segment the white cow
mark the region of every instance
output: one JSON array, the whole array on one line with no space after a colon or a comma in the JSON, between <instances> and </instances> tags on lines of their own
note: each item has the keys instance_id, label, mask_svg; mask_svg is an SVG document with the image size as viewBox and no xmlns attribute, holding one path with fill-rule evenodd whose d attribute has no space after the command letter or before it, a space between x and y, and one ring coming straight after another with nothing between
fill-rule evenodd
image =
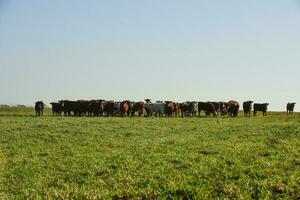
<instances>
[{"instance_id":1,"label":"white cow","mask_svg":"<svg viewBox=\"0 0 300 200\"><path fill-rule=\"evenodd\" d=\"M149 101L147 101L145 105L145 110L147 111L147 115L149 116L153 116L151 115L155 114L155 116L161 116L165 115L166 111L166 104L160 101L155 102L157 103L152 103Z\"/></svg>"}]
</instances>

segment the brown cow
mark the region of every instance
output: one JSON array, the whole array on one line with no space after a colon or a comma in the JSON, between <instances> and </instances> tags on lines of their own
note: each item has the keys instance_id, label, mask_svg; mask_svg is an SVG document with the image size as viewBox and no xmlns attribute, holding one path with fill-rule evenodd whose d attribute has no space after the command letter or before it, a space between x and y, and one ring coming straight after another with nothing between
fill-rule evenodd
<instances>
[{"instance_id":1,"label":"brown cow","mask_svg":"<svg viewBox=\"0 0 300 200\"><path fill-rule=\"evenodd\" d=\"M240 106L238 102L233 100L230 100L228 103L227 110L226 108L228 115L229 116L236 117L238 116L239 108Z\"/></svg>"},{"instance_id":2,"label":"brown cow","mask_svg":"<svg viewBox=\"0 0 300 200\"><path fill-rule=\"evenodd\" d=\"M166 107L166 116L170 117L174 116L172 115L175 114L176 110L176 103L171 101L165 101Z\"/></svg>"},{"instance_id":3,"label":"brown cow","mask_svg":"<svg viewBox=\"0 0 300 200\"><path fill-rule=\"evenodd\" d=\"M180 103L176 102L178 103L175 103L175 115L176 117L180 115L179 114L181 111L180 107Z\"/></svg>"},{"instance_id":4,"label":"brown cow","mask_svg":"<svg viewBox=\"0 0 300 200\"><path fill-rule=\"evenodd\" d=\"M120 107L121 116L123 117L124 116L130 116L131 104L132 103L128 100L124 100L126 101L121 102Z\"/></svg>"}]
</instances>

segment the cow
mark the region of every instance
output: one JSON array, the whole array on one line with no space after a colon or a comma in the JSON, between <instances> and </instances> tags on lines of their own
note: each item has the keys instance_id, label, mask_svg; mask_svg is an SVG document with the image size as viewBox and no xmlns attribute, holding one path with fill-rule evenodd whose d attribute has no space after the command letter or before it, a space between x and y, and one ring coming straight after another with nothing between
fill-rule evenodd
<instances>
[{"instance_id":1,"label":"cow","mask_svg":"<svg viewBox=\"0 0 300 200\"><path fill-rule=\"evenodd\" d=\"M165 101L166 109L165 108L166 112L166 116L168 117L172 117L175 113L175 116L177 116L176 113L176 103L172 101Z\"/></svg>"},{"instance_id":2,"label":"cow","mask_svg":"<svg viewBox=\"0 0 300 200\"><path fill-rule=\"evenodd\" d=\"M297 103L288 103L287 106L287 114L289 115L293 114L295 105Z\"/></svg>"},{"instance_id":3,"label":"cow","mask_svg":"<svg viewBox=\"0 0 300 200\"><path fill-rule=\"evenodd\" d=\"M158 101L155 103L151 103L151 100L149 99L145 99L146 103L145 104L145 109L147 113L147 115L148 117L153 115L154 113L156 117L158 115L159 117L162 116L166 113L166 107L165 103L161 102L163 101Z\"/></svg>"},{"instance_id":4,"label":"cow","mask_svg":"<svg viewBox=\"0 0 300 200\"><path fill-rule=\"evenodd\" d=\"M38 101L36 102L35 103L35 108L36 116L43 116L44 105L43 101Z\"/></svg>"},{"instance_id":5,"label":"cow","mask_svg":"<svg viewBox=\"0 0 300 200\"><path fill-rule=\"evenodd\" d=\"M121 116L121 103L123 102L118 101L116 102L114 102L114 110L113 115L116 116Z\"/></svg>"},{"instance_id":6,"label":"cow","mask_svg":"<svg viewBox=\"0 0 300 200\"><path fill-rule=\"evenodd\" d=\"M62 113L63 112L65 116L71 116L72 111L74 113L75 113L76 107L76 101L65 100L62 100L58 102L61 104Z\"/></svg>"},{"instance_id":7,"label":"cow","mask_svg":"<svg viewBox=\"0 0 300 200\"><path fill-rule=\"evenodd\" d=\"M201 115L201 111L204 111L206 115L206 116L210 116L211 114L215 117L217 113L214 105L212 102L198 102L198 108L199 118Z\"/></svg>"},{"instance_id":8,"label":"cow","mask_svg":"<svg viewBox=\"0 0 300 200\"><path fill-rule=\"evenodd\" d=\"M104 106L104 110L103 110L106 114L107 118L108 116L112 116L114 115L115 107L115 102L113 101L105 101Z\"/></svg>"},{"instance_id":9,"label":"cow","mask_svg":"<svg viewBox=\"0 0 300 200\"><path fill-rule=\"evenodd\" d=\"M244 103L243 101L243 106L244 116L246 117L250 117L251 115L253 101L245 101Z\"/></svg>"},{"instance_id":10,"label":"cow","mask_svg":"<svg viewBox=\"0 0 300 200\"><path fill-rule=\"evenodd\" d=\"M184 102L179 105L179 108L181 112L181 116L183 117L188 115L192 116L196 116L198 108L198 103L194 101L186 101L188 102Z\"/></svg>"},{"instance_id":11,"label":"cow","mask_svg":"<svg viewBox=\"0 0 300 200\"><path fill-rule=\"evenodd\" d=\"M134 116L135 112L138 112L139 117L142 117L140 116L144 115L145 111L145 103L141 101L137 102L133 102L133 105L131 111L131 116Z\"/></svg>"},{"instance_id":12,"label":"cow","mask_svg":"<svg viewBox=\"0 0 300 200\"><path fill-rule=\"evenodd\" d=\"M120 110L122 118L124 116L130 116L130 113L133 107L134 102L128 101L130 100L124 100L126 101L122 101L120 104Z\"/></svg>"},{"instance_id":13,"label":"cow","mask_svg":"<svg viewBox=\"0 0 300 200\"><path fill-rule=\"evenodd\" d=\"M75 104L76 105L75 108L75 113L73 113L77 116L84 116L88 114L89 110L89 106L91 102L92 101L86 100L77 100Z\"/></svg>"},{"instance_id":14,"label":"cow","mask_svg":"<svg viewBox=\"0 0 300 200\"><path fill-rule=\"evenodd\" d=\"M232 117L236 117L238 116L239 108L240 106L238 102L233 100L230 100L228 103L226 110L228 114L228 116Z\"/></svg>"},{"instance_id":15,"label":"cow","mask_svg":"<svg viewBox=\"0 0 300 200\"><path fill-rule=\"evenodd\" d=\"M179 116L180 111L181 113L180 107L180 103L176 102L175 104L174 102L175 108L175 115L176 117Z\"/></svg>"},{"instance_id":16,"label":"cow","mask_svg":"<svg viewBox=\"0 0 300 200\"><path fill-rule=\"evenodd\" d=\"M269 103L265 103L259 104L260 103L256 103L255 102L254 107L253 115L256 116L258 111L263 112L263 116L266 116L267 115L267 111Z\"/></svg>"},{"instance_id":17,"label":"cow","mask_svg":"<svg viewBox=\"0 0 300 200\"><path fill-rule=\"evenodd\" d=\"M61 103L57 102L54 102L50 103L52 107L52 115L55 116L56 115L57 116L61 116L62 111L62 107Z\"/></svg>"},{"instance_id":18,"label":"cow","mask_svg":"<svg viewBox=\"0 0 300 200\"><path fill-rule=\"evenodd\" d=\"M216 113L218 114L216 115L220 115L223 116L227 114L226 111L226 109L228 105L228 103L220 101L218 102L209 102L212 103L214 105Z\"/></svg>"},{"instance_id":19,"label":"cow","mask_svg":"<svg viewBox=\"0 0 300 200\"><path fill-rule=\"evenodd\" d=\"M105 100L99 99L101 100L94 100L90 101L89 107L88 110L88 115L91 116L101 116L103 115Z\"/></svg>"},{"instance_id":20,"label":"cow","mask_svg":"<svg viewBox=\"0 0 300 200\"><path fill-rule=\"evenodd\" d=\"M228 114L227 111L228 106L228 102L220 102L222 105L220 112L221 116L226 116Z\"/></svg>"}]
</instances>

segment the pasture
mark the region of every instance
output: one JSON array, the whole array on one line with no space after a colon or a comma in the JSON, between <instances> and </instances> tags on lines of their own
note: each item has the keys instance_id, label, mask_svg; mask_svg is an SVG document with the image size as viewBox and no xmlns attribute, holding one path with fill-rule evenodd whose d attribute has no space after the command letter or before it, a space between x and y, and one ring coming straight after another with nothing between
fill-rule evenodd
<instances>
[{"instance_id":1,"label":"pasture","mask_svg":"<svg viewBox=\"0 0 300 200\"><path fill-rule=\"evenodd\" d=\"M259 116L248 118L241 117L235 118L180 118L98 117L51 117L48 108L44 117L34 117L34 109L17 109L8 108L0 110L0 196L4 199L123 199L222 199L251 199L265 198L300 199L300 116L297 112L292 116L288 116L284 113L271 113L266 117Z\"/></svg>"}]
</instances>

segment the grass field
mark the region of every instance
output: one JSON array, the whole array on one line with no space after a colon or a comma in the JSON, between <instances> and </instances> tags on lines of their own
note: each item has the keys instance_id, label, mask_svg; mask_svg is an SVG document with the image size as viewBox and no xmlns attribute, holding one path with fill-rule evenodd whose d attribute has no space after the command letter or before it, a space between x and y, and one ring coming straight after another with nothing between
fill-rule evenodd
<instances>
[{"instance_id":1,"label":"grass field","mask_svg":"<svg viewBox=\"0 0 300 200\"><path fill-rule=\"evenodd\" d=\"M284 113L272 113L266 117L247 118L241 117L236 119L226 118L222 119L206 118L127 118L57 117L47 116L36 118L32 109L0 109L0 197L4 199L108 199L248 199L272 199L276 198L289 199L300 199L300 115L288 116ZM49 109L46 114L50 114Z\"/></svg>"}]
</instances>

